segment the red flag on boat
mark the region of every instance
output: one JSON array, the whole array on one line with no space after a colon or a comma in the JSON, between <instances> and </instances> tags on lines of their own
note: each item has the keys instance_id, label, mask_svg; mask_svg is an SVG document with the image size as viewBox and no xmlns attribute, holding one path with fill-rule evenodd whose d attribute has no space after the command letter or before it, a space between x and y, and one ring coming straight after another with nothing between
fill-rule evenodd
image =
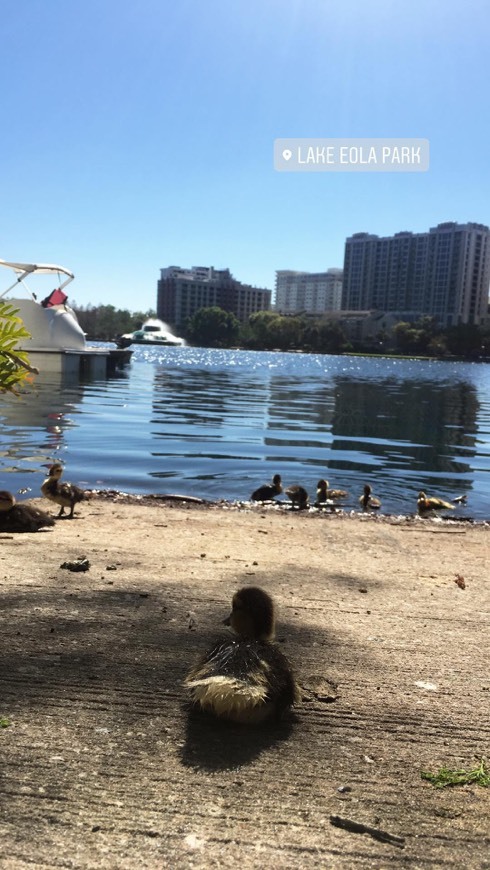
<instances>
[{"instance_id":1,"label":"red flag on boat","mask_svg":"<svg viewBox=\"0 0 490 870\"><path fill-rule=\"evenodd\" d=\"M47 308L55 305L64 304L69 297L59 288L53 290L50 295L45 298L41 303L42 306Z\"/></svg>"}]
</instances>

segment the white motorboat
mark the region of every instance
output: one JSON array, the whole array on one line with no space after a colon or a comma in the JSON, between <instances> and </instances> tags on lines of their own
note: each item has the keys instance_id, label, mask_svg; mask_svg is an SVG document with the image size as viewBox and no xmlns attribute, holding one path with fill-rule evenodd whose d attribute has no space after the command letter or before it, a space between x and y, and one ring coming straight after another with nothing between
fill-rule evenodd
<instances>
[{"instance_id":1,"label":"white motorboat","mask_svg":"<svg viewBox=\"0 0 490 870\"><path fill-rule=\"evenodd\" d=\"M66 268L56 265L19 263L0 260L0 267L10 271L15 276L15 280L6 290L0 291L0 299L7 301L17 309L26 329L30 334L30 338L23 340L21 349L27 351L31 362L41 370L48 371L79 372L88 370L90 374L100 375L106 372L109 353L106 349L87 347L84 333L79 324L75 313L67 303L67 296L63 290L74 278L74 274ZM39 301L36 293L30 290L24 281L27 277L56 276L56 287L46 297ZM16 295L23 288L24 296L20 298Z\"/></svg>"},{"instance_id":2,"label":"white motorboat","mask_svg":"<svg viewBox=\"0 0 490 870\"><path fill-rule=\"evenodd\" d=\"M182 338L174 335L167 324L161 320L156 318L149 318L142 326L139 330L119 336L116 343L121 347L126 347L132 344L148 345L179 346L186 346L186 341Z\"/></svg>"}]
</instances>

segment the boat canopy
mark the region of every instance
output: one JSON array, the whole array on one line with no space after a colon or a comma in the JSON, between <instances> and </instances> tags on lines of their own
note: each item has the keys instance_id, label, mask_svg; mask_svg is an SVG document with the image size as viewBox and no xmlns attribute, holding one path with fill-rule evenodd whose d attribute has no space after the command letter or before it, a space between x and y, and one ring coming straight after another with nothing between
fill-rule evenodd
<instances>
[{"instance_id":1,"label":"boat canopy","mask_svg":"<svg viewBox=\"0 0 490 870\"><path fill-rule=\"evenodd\" d=\"M0 293L0 299L4 296L18 284L23 282L27 276L35 274L53 274L58 275L58 281L60 281L62 275L67 276L63 282L58 284L58 289L62 290L67 284L74 280L74 274L69 270L61 266L52 264L30 264L4 261L0 259L0 267L8 268L16 273L16 281L4 291ZM24 285L30 294L35 297L26 285Z\"/></svg>"}]
</instances>

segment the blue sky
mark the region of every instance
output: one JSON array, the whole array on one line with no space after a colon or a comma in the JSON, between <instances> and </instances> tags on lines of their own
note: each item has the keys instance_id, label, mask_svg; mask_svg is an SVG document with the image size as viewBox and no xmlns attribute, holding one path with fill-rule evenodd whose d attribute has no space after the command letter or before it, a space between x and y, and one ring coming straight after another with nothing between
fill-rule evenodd
<instances>
[{"instance_id":1,"label":"blue sky","mask_svg":"<svg viewBox=\"0 0 490 870\"><path fill-rule=\"evenodd\" d=\"M130 4L108 0L2 0L0 66L2 93L0 259L60 263L76 273L69 297L81 304L112 304L138 311L155 307L159 269L167 265L228 267L241 282L274 288L275 269L319 270L342 265L345 237L362 230L385 235L402 230L424 231L443 220L490 222L488 64L489 20L486 0L338 0L134 0ZM430 139L431 165L428 173L277 173L273 168L274 138L303 137L413 137Z\"/></svg>"}]
</instances>

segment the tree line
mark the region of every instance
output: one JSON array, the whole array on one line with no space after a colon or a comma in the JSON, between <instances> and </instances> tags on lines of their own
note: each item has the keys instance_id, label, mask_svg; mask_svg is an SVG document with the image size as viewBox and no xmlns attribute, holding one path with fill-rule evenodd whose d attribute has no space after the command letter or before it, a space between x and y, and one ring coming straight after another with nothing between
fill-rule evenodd
<instances>
[{"instance_id":1,"label":"tree line","mask_svg":"<svg viewBox=\"0 0 490 870\"><path fill-rule=\"evenodd\" d=\"M490 356L490 325L479 327L468 323L441 330L433 317L425 316L412 323L401 321L388 333L382 330L370 340L352 339L340 321L325 315L314 317L307 315L286 316L273 311L263 311L253 314L246 323L241 323L234 314L215 306L198 310L178 332L192 344L210 347L239 347L247 349L292 351L297 350L320 353L388 353L437 357L452 356L474 359ZM89 339L109 341L124 333L130 333L138 329L145 320L156 315L154 311L132 312L109 305L83 307L73 303L73 307L83 330Z\"/></svg>"},{"instance_id":2,"label":"tree line","mask_svg":"<svg viewBox=\"0 0 490 870\"><path fill-rule=\"evenodd\" d=\"M460 357L474 359L490 356L490 324L482 327L466 324L441 329L433 317L424 316L412 323L402 321L396 324L390 333L382 330L375 336L367 340L349 338L341 322L327 316L313 317L305 315L285 316L272 311L259 312L251 316L246 324L241 324L233 314L218 308L206 308L197 312L187 325L186 336L192 343L208 346L223 347L236 346L260 350L298 350L321 353L388 353L437 357Z\"/></svg>"},{"instance_id":3,"label":"tree line","mask_svg":"<svg viewBox=\"0 0 490 870\"><path fill-rule=\"evenodd\" d=\"M131 333L140 328L143 322L151 317L155 317L156 313L152 310L145 312L131 312L126 309L117 309L114 305L82 306L74 302L69 305L74 310L81 328L89 340L112 341L118 336L127 333Z\"/></svg>"}]
</instances>

